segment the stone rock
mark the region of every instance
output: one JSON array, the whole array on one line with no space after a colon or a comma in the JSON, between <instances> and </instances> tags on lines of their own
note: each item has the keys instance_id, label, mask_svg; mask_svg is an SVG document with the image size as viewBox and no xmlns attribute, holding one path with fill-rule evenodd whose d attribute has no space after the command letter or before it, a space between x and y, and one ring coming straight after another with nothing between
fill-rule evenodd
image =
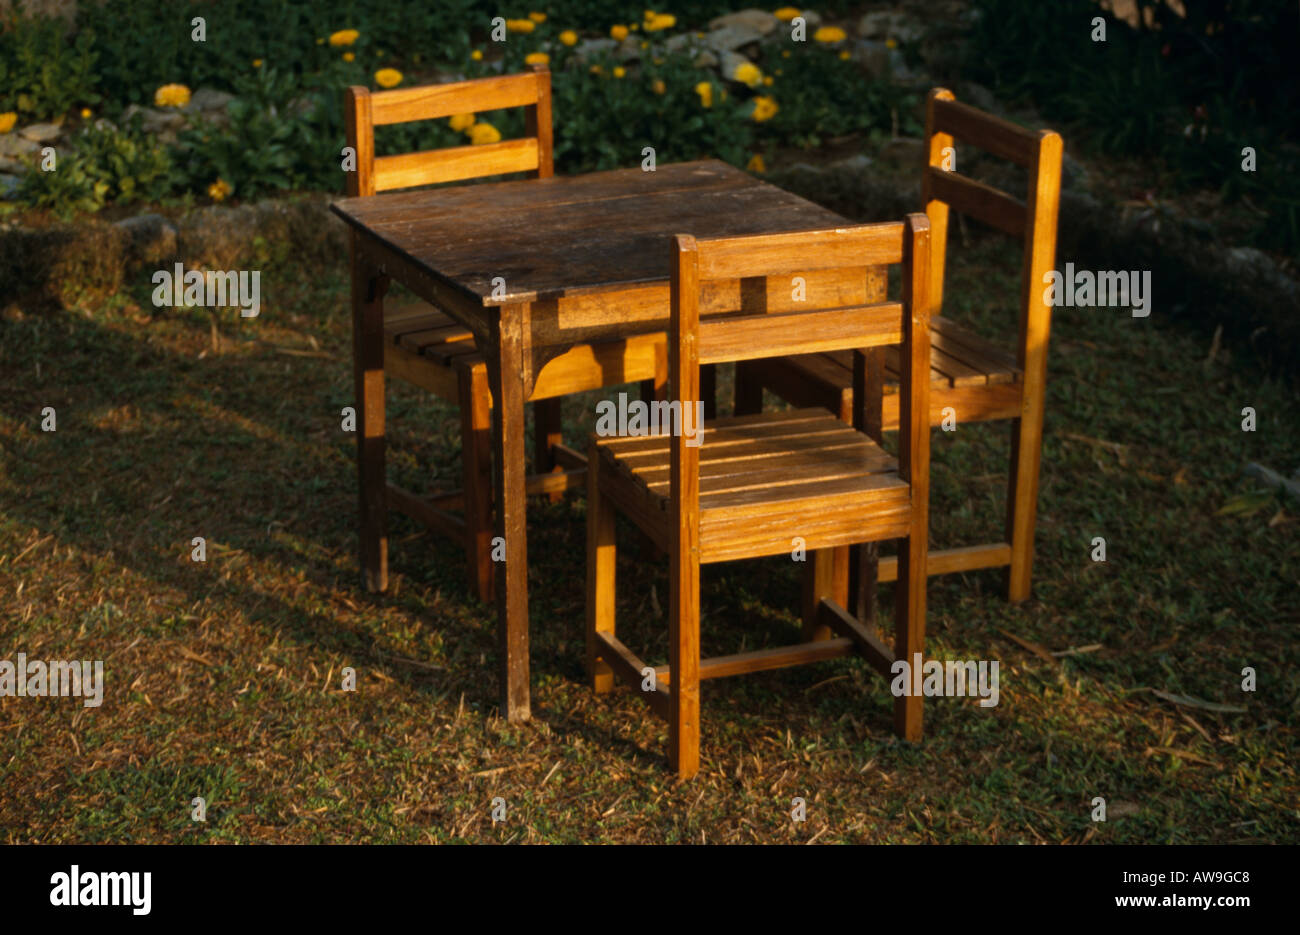
<instances>
[{"instance_id":1,"label":"stone rock","mask_svg":"<svg viewBox=\"0 0 1300 935\"><path fill-rule=\"evenodd\" d=\"M150 135L156 136L163 142L174 142L178 132L184 125L187 116L182 110L169 108L165 110L139 106L134 104L127 107L123 113L122 122L127 125L136 114L140 115L142 131Z\"/></svg>"},{"instance_id":2,"label":"stone rock","mask_svg":"<svg viewBox=\"0 0 1300 935\"><path fill-rule=\"evenodd\" d=\"M16 193L20 180L17 176L8 174L0 174L0 199L7 200L11 200L17 197Z\"/></svg>"},{"instance_id":3,"label":"stone rock","mask_svg":"<svg viewBox=\"0 0 1300 935\"><path fill-rule=\"evenodd\" d=\"M972 106L987 112L996 112L1000 110L993 92L983 85L973 82L965 82L962 87L962 91L959 100Z\"/></svg>"},{"instance_id":4,"label":"stone rock","mask_svg":"<svg viewBox=\"0 0 1300 935\"><path fill-rule=\"evenodd\" d=\"M230 93L210 88L201 88L193 92L187 109L191 111L216 112L224 112L236 96Z\"/></svg>"},{"instance_id":5,"label":"stone rock","mask_svg":"<svg viewBox=\"0 0 1300 935\"><path fill-rule=\"evenodd\" d=\"M717 31L733 27L742 27L750 31L756 32L762 37L775 31L781 23L772 13L763 10L751 8L720 16L714 19L708 24L711 31Z\"/></svg>"},{"instance_id":6,"label":"stone rock","mask_svg":"<svg viewBox=\"0 0 1300 935\"><path fill-rule=\"evenodd\" d=\"M13 133L0 135L0 156L16 157L28 156L40 151L40 144Z\"/></svg>"},{"instance_id":7,"label":"stone rock","mask_svg":"<svg viewBox=\"0 0 1300 935\"><path fill-rule=\"evenodd\" d=\"M851 51L854 60L861 64L872 77L881 80L890 80L898 82L911 82L916 77L908 67L904 58L897 48L889 48L884 41L877 40L859 39L854 42Z\"/></svg>"},{"instance_id":8,"label":"stone rock","mask_svg":"<svg viewBox=\"0 0 1300 935\"><path fill-rule=\"evenodd\" d=\"M858 34L861 38L868 39L878 38L883 39L892 38L902 42L916 42L924 36L924 26L917 20L908 14L894 11L875 11L864 14L858 23Z\"/></svg>"},{"instance_id":9,"label":"stone rock","mask_svg":"<svg viewBox=\"0 0 1300 935\"><path fill-rule=\"evenodd\" d=\"M706 49L700 52L693 61L694 67L699 68L704 68L717 67L719 64L719 58L711 51Z\"/></svg>"},{"instance_id":10,"label":"stone rock","mask_svg":"<svg viewBox=\"0 0 1300 935\"><path fill-rule=\"evenodd\" d=\"M27 164L15 158L7 156L0 156L0 172L12 174L21 174L28 168Z\"/></svg>"},{"instance_id":11,"label":"stone rock","mask_svg":"<svg viewBox=\"0 0 1300 935\"><path fill-rule=\"evenodd\" d=\"M761 41L766 34L751 27L741 24L733 24L709 32L703 41L710 48L717 52L734 51L744 46Z\"/></svg>"},{"instance_id":12,"label":"stone rock","mask_svg":"<svg viewBox=\"0 0 1300 935\"><path fill-rule=\"evenodd\" d=\"M178 254L178 228L168 218L152 213L147 213L117 221L114 226L128 234L130 238L132 252L139 262L147 263L158 263L172 261Z\"/></svg>"},{"instance_id":13,"label":"stone rock","mask_svg":"<svg viewBox=\"0 0 1300 935\"><path fill-rule=\"evenodd\" d=\"M1274 260L1261 250L1251 247L1234 247L1226 250L1226 258L1228 267L1239 274L1258 273L1270 273L1276 270L1277 266Z\"/></svg>"},{"instance_id":14,"label":"stone rock","mask_svg":"<svg viewBox=\"0 0 1300 935\"><path fill-rule=\"evenodd\" d=\"M832 168L840 171L853 172L862 172L868 170L873 163L872 159L864 154L858 154L833 163Z\"/></svg>"},{"instance_id":15,"label":"stone rock","mask_svg":"<svg viewBox=\"0 0 1300 935\"><path fill-rule=\"evenodd\" d=\"M622 62L636 61L640 59L642 51L640 44L643 40L638 33L633 33L621 42L616 51L616 57Z\"/></svg>"},{"instance_id":16,"label":"stone rock","mask_svg":"<svg viewBox=\"0 0 1300 935\"><path fill-rule=\"evenodd\" d=\"M666 41L664 47L666 52L671 54L682 51L690 45L695 38L693 33L681 33L670 38Z\"/></svg>"},{"instance_id":17,"label":"stone rock","mask_svg":"<svg viewBox=\"0 0 1300 935\"><path fill-rule=\"evenodd\" d=\"M1080 162L1067 153L1063 155L1062 174L1062 183L1064 187L1073 188L1088 188L1089 176L1087 168Z\"/></svg>"},{"instance_id":18,"label":"stone rock","mask_svg":"<svg viewBox=\"0 0 1300 935\"><path fill-rule=\"evenodd\" d=\"M812 10L803 10L800 15L805 21L807 28L815 30L822 22L822 18L820 14Z\"/></svg>"},{"instance_id":19,"label":"stone rock","mask_svg":"<svg viewBox=\"0 0 1300 935\"><path fill-rule=\"evenodd\" d=\"M27 126L18 131L21 136L29 140L39 143L49 143L57 139L61 133L61 127L51 123L40 123Z\"/></svg>"},{"instance_id":20,"label":"stone rock","mask_svg":"<svg viewBox=\"0 0 1300 935\"><path fill-rule=\"evenodd\" d=\"M885 161L904 166L912 165L921 166L925 150L925 141L918 138L896 137L885 142L880 148L880 158Z\"/></svg>"},{"instance_id":21,"label":"stone rock","mask_svg":"<svg viewBox=\"0 0 1300 935\"><path fill-rule=\"evenodd\" d=\"M618 45L617 41L612 38L583 39L575 48L575 58L584 63L593 57L613 53Z\"/></svg>"},{"instance_id":22,"label":"stone rock","mask_svg":"<svg viewBox=\"0 0 1300 935\"><path fill-rule=\"evenodd\" d=\"M720 56L719 69L721 74L725 79L734 80L733 76L738 68L743 65L752 64L749 59L739 53L728 51L720 51Z\"/></svg>"}]
</instances>

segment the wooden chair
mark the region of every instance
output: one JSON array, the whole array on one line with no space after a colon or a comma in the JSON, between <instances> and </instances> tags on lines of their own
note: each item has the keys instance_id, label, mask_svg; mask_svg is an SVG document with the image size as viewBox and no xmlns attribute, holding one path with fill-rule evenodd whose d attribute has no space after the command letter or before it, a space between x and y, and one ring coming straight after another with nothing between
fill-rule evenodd
<instances>
[{"instance_id":1,"label":"wooden chair","mask_svg":"<svg viewBox=\"0 0 1300 935\"><path fill-rule=\"evenodd\" d=\"M931 552L928 572L938 574L1009 565L1008 599L1021 602L1030 595L1051 307L1043 299L1042 275L1054 267L1062 149L1062 138L1053 131L1031 132L956 101L950 90L934 89L927 100L927 162L922 179L922 197L932 230L931 296L934 310L930 370L930 419L940 425L946 407L952 407L958 422L1012 420L1013 427L1007 515L1003 542ZM942 301L949 208L976 218L1024 241L1017 348L1014 355L938 314ZM824 406L847 420L853 407L852 362L847 352L806 355L739 365L736 380L737 413L760 411L764 387L796 406ZM944 168L955 137L1029 169L1027 202ZM886 363L885 429L899 426L898 362L889 356ZM881 582L895 579L897 568L891 559L882 559L879 566Z\"/></svg>"},{"instance_id":2,"label":"wooden chair","mask_svg":"<svg viewBox=\"0 0 1300 935\"><path fill-rule=\"evenodd\" d=\"M819 661L858 651L888 680L895 657L909 660L923 651L927 548L929 407L929 221L919 213L902 222L815 231L700 240L679 234L673 244L668 370L671 402L685 416L701 395L700 366L775 355L848 350L859 356L857 400L876 400L861 406L851 427L821 408L716 420L703 426L703 444L694 448L682 434L592 439L588 459L587 647L589 676L597 693L612 690L614 674L640 690L647 666L615 636L615 510L621 510L671 557L669 665L655 668L656 689L639 693L669 724L670 766L685 778L697 773L699 762L699 681L705 679ZM799 538L817 564L825 569L836 546L901 538L894 652L878 639L872 615L861 621L846 612L823 587L811 595L817 609L801 644L700 660L700 564L792 553ZM790 275L825 269L865 268L898 263L903 267L902 301L700 319L701 291L738 281L790 283ZM898 462L880 447L880 391L867 388L868 359L889 344L901 344L899 408L903 432ZM895 700L895 730L911 741L922 736L922 698L901 696Z\"/></svg>"},{"instance_id":3,"label":"wooden chair","mask_svg":"<svg viewBox=\"0 0 1300 935\"><path fill-rule=\"evenodd\" d=\"M366 87L348 87L345 102L346 141L356 152L356 171L348 175L348 195L369 196L384 191L519 172L541 179L553 176L550 72L544 65L522 74L371 93ZM357 371L358 404L383 414L383 376L394 376L456 403L461 411L463 490L427 499L383 481L382 440L367 439L370 457L379 459L378 482L384 489L361 492L371 514L362 524L364 562L371 590L386 589L385 508L394 508L465 544L472 593L486 601L493 592L490 392L486 364L470 331L436 308L418 301L384 309L384 356L377 376L372 361ZM586 457L561 444L559 396L654 376L654 336L596 348L580 348L553 363L553 370L563 370L563 379L540 380L533 395L535 427L534 477L529 479L528 491L558 498L566 488L580 485ZM521 106L526 109L526 138L383 157L375 156L373 127ZM463 508L463 519L446 511Z\"/></svg>"}]
</instances>

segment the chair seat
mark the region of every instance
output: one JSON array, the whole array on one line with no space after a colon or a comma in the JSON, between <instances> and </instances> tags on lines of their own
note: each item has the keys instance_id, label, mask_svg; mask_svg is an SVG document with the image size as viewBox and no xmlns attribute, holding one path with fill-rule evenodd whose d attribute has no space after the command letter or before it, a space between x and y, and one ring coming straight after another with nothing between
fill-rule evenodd
<instances>
[{"instance_id":1,"label":"chair seat","mask_svg":"<svg viewBox=\"0 0 1300 935\"><path fill-rule=\"evenodd\" d=\"M959 421L981 421L1016 417L1019 413L1023 373L1011 354L946 318L932 318L931 373L931 423L938 426L943 420L945 407L954 406ZM797 406L824 406L847 421L851 419L853 364L851 350L791 356L758 362L764 385ZM896 345L885 349L883 420L885 430L896 430L898 422L899 357Z\"/></svg>"},{"instance_id":2,"label":"chair seat","mask_svg":"<svg viewBox=\"0 0 1300 935\"><path fill-rule=\"evenodd\" d=\"M384 328L386 341L422 358L444 367L465 366L481 366L483 361L470 330L453 320L450 316L423 302L414 302L407 304L385 303Z\"/></svg>"},{"instance_id":3,"label":"chair seat","mask_svg":"<svg viewBox=\"0 0 1300 935\"><path fill-rule=\"evenodd\" d=\"M823 409L807 409L722 419L706 423L700 453L700 561L714 562L905 536L910 515L910 487L898 474L897 461L873 441ZM651 538L668 550L670 478L670 436L660 435L597 439L596 446L602 457L601 484L613 501L644 524Z\"/></svg>"}]
</instances>

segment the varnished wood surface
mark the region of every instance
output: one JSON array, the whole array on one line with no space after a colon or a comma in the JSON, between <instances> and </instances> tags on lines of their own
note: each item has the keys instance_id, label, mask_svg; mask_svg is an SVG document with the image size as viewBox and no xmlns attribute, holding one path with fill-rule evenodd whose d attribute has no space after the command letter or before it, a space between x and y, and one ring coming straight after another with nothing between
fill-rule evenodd
<instances>
[{"instance_id":1,"label":"varnished wood surface","mask_svg":"<svg viewBox=\"0 0 1300 935\"><path fill-rule=\"evenodd\" d=\"M668 272L663 257L672 234L688 232L700 237L745 235L846 225L842 217L717 160L661 165L653 172L632 169L532 180L498 182L339 200L331 207L344 221L412 261L423 272L454 288L466 299L487 306L555 298L668 282ZM504 278L504 291L494 296L492 279Z\"/></svg>"}]
</instances>

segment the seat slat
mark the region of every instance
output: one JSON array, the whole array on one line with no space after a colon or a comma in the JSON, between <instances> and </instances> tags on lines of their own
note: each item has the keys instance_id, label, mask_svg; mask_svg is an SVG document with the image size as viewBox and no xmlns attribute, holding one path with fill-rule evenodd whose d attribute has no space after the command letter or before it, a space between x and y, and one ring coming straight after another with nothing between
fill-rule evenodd
<instances>
[{"instance_id":1,"label":"seat slat","mask_svg":"<svg viewBox=\"0 0 1300 935\"><path fill-rule=\"evenodd\" d=\"M806 467L814 458L819 463L832 463L859 466L866 474L896 469L896 460L886 453L873 452L863 446L847 446L813 451L787 454L769 454L756 457L746 454L736 457L724 457L701 460L701 481L734 476L752 476L757 468L765 471L777 469L788 471ZM653 489L669 483L669 470L665 467L646 467L633 473L641 482Z\"/></svg>"},{"instance_id":2,"label":"seat slat","mask_svg":"<svg viewBox=\"0 0 1300 935\"><path fill-rule=\"evenodd\" d=\"M935 319L934 335L941 341L945 351L961 358L976 367L983 369L989 378L989 382L1019 382L1020 372L1015 356L999 346L950 320L941 317Z\"/></svg>"}]
</instances>

